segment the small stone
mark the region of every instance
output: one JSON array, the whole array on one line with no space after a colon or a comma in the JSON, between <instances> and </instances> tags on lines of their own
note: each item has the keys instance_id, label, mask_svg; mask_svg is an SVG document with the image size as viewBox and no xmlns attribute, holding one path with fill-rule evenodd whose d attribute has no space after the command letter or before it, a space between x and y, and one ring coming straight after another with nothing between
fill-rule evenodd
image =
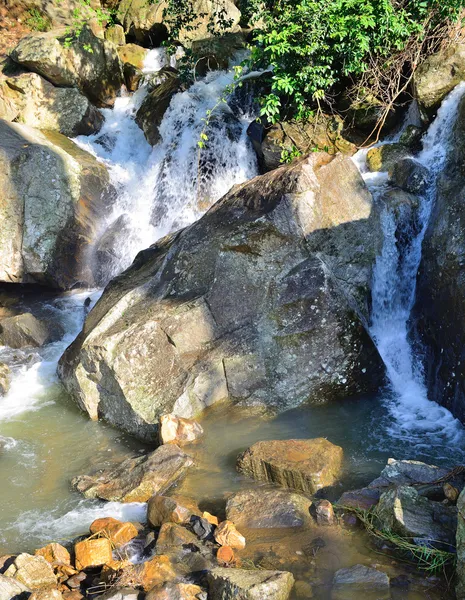
<instances>
[{"instance_id":1,"label":"small stone","mask_svg":"<svg viewBox=\"0 0 465 600\"><path fill-rule=\"evenodd\" d=\"M202 515L202 518L205 519L211 524L215 526L218 526L219 522L218 518L207 511L204 511Z\"/></svg>"},{"instance_id":2,"label":"small stone","mask_svg":"<svg viewBox=\"0 0 465 600\"><path fill-rule=\"evenodd\" d=\"M208 573L209 595L209 600L232 600L233 598L239 600L288 600L294 583L294 579L291 573L280 571L235 569L218 567Z\"/></svg>"},{"instance_id":3,"label":"small stone","mask_svg":"<svg viewBox=\"0 0 465 600\"><path fill-rule=\"evenodd\" d=\"M156 543L156 554L163 554L174 551L177 549L181 548L185 545L198 544L198 539L196 535L181 525L173 523L165 523L161 526Z\"/></svg>"},{"instance_id":4,"label":"small stone","mask_svg":"<svg viewBox=\"0 0 465 600\"><path fill-rule=\"evenodd\" d=\"M460 491L450 483L446 482L443 486L444 495L452 504L456 504L459 496L460 495Z\"/></svg>"},{"instance_id":5,"label":"small stone","mask_svg":"<svg viewBox=\"0 0 465 600\"><path fill-rule=\"evenodd\" d=\"M66 581L66 585L70 588L72 589L79 588L81 584L87 577L87 576L84 572L80 572L71 577Z\"/></svg>"},{"instance_id":6,"label":"small stone","mask_svg":"<svg viewBox=\"0 0 465 600\"><path fill-rule=\"evenodd\" d=\"M52 564L57 563L64 565L71 565L71 558L69 553L67 549L63 546L57 543L51 543L46 546L39 549L35 551L35 556L43 556L48 562Z\"/></svg>"},{"instance_id":7,"label":"small stone","mask_svg":"<svg viewBox=\"0 0 465 600\"><path fill-rule=\"evenodd\" d=\"M218 549L217 556L217 560L220 566L227 566L233 564L235 560L234 550L229 546L222 546Z\"/></svg>"},{"instance_id":8,"label":"small stone","mask_svg":"<svg viewBox=\"0 0 465 600\"><path fill-rule=\"evenodd\" d=\"M202 540L210 539L212 536L214 527L209 521L200 517L196 516L192 516L190 520L190 524L195 534Z\"/></svg>"},{"instance_id":9,"label":"small stone","mask_svg":"<svg viewBox=\"0 0 465 600\"><path fill-rule=\"evenodd\" d=\"M197 441L203 434L203 428L196 421L184 418L178 417L172 414L162 415L160 419L160 440L162 444L175 443L180 446Z\"/></svg>"},{"instance_id":10,"label":"small stone","mask_svg":"<svg viewBox=\"0 0 465 600\"><path fill-rule=\"evenodd\" d=\"M145 591L152 589L153 587L173 580L176 578L176 574L173 568L169 557L165 555L158 555L136 567L137 579Z\"/></svg>"},{"instance_id":11,"label":"small stone","mask_svg":"<svg viewBox=\"0 0 465 600\"><path fill-rule=\"evenodd\" d=\"M299 599L306 600L313 598L313 588L308 582L300 580L295 582L294 589L295 594Z\"/></svg>"},{"instance_id":12,"label":"small stone","mask_svg":"<svg viewBox=\"0 0 465 600\"><path fill-rule=\"evenodd\" d=\"M145 600L199 600L203 591L202 588L196 585L185 583L166 583L152 588L145 598Z\"/></svg>"},{"instance_id":13,"label":"small stone","mask_svg":"<svg viewBox=\"0 0 465 600\"><path fill-rule=\"evenodd\" d=\"M38 590L50 587L55 587L57 584L57 579L50 564L41 556L34 556L24 553L16 557L14 562L7 570L5 574L12 577L16 580L32 590Z\"/></svg>"},{"instance_id":14,"label":"small stone","mask_svg":"<svg viewBox=\"0 0 465 600\"><path fill-rule=\"evenodd\" d=\"M246 542L245 537L239 533L235 526L233 522L226 520L221 523L216 529L214 533L214 537L216 542L221 546L229 546L233 549L241 549L245 548Z\"/></svg>"},{"instance_id":15,"label":"small stone","mask_svg":"<svg viewBox=\"0 0 465 600\"><path fill-rule=\"evenodd\" d=\"M331 600L352 600L361 596L365 600L390 600L390 586L389 577L384 573L373 568L367 567L363 565L356 565L350 568L341 569L334 575Z\"/></svg>"},{"instance_id":16,"label":"small stone","mask_svg":"<svg viewBox=\"0 0 465 600\"><path fill-rule=\"evenodd\" d=\"M128 522L122 522L110 517L95 520L90 527L90 532L93 534L100 533L104 533L116 547L120 547L126 544L138 535L138 531L132 523Z\"/></svg>"},{"instance_id":17,"label":"small stone","mask_svg":"<svg viewBox=\"0 0 465 600\"><path fill-rule=\"evenodd\" d=\"M334 510L332 504L328 500L322 499L324 500L315 500L312 505L312 511L315 517L317 524L325 526L332 525L334 524L335 520Z\"/></svg>"},{"instance_id":18,"label":"small stone","mask_svg":"<svg viewBox=\"0 0 465 600\"><path fill-rule=\"evenodd\" d=\"M106 538L98 538L96 539L87 539L76 544L74 548L75 550L75 564L77 569L80 570L104 565L112 560L112 549L110 540Z\"/></svg>"},{"instance_id":19,"label":"small stone","mask_svg":"<svg viewBox=\"0 0 465 600\"><path fill-rule=\"evenodd\" d=\"M171 497L160 495L156 495L149 499L147 510L147 520L152 527L158 527L167 522L178 523L184 523L188 522L193 514L199 514L198 506L191 500L183 498Z\"/></svg>"}]
</instances>

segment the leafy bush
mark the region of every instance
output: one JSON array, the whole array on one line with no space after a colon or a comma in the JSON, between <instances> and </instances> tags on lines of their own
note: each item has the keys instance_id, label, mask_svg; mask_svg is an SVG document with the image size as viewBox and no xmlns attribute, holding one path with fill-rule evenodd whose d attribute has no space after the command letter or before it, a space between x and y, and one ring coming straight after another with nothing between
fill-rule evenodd
<instances>
[{"instance_id":1,"label":"leafy bush","mask_svg":"<svg viewBox=\"0 0 465 600\"><path fill-rule=\"evenodd\" d=\"M43 32L47 31L51 28L51 24L50 20L47 16L42 14L37 8L32 8L28 11L29 15L26 19L25 23L27 27L34 31L38 31Z\"/></svg>"}]
</instances>

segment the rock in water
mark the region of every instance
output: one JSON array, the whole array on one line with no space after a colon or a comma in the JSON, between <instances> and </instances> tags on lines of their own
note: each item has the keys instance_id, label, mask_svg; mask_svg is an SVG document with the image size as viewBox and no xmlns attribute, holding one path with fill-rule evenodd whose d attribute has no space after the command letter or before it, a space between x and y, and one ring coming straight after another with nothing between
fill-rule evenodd
<instances>
[{"instance_id":1,"label":"rock in water","mask_svg":"<svg viewBox=\"0 0 465 600\"><path fill-rule=\"evenodd\" d=\"M112 105L123 82L122 65L115 45L97 36L89 26L83 26L78 38L68 46L65 40L67 36L66 30L62 29L41 33L35 32L23 38L12 52L10 56L15 62L40 75L58 87L76 87L94 103L100 106Z\"/></svg>"},{"instance_id":2,"label":"rock in water","mask_svg":"<svg viewBox=\"0 0 465 600\"><path fill-rule=\"evenodd\" d=\"M287 487L300 490L305 492L314 493L321 488L333 485L338 479L341 473L343 454L342 448L333 444L324 438L318 438L309 440L285 440L257 442L238 457L237 466L239 471L258 480L272 482Z\"/></svg>"},{"instance_id":3,"label":"rock in water","mask_svg":"<svg viewBox=\"0 0 465 600\"><path fill-rule=\"evenodd\" d=\"M367 567L363 565L357 565L350 568L341 569L334 575L331 600L352 600L359 597L368 600L390 600L390 584L389 577L384 573L373 568Z\"/></svg>"},{"instance_id":4,"label":"rock in water","mask_svg":"<svg viewBox=\"0 0 465 600\"><path fill-rule=\"evenodd\" d=\"M131 268L111 282L88 317L85 329L60 360L59 372L68 391L93 419L101 417L143 439L156 440L159 416L170 412L189 419L211 404L226 400L267 405L281 411L308 401L322 402L376 389L383 382L384 369L378 353L363 326L368 318L372 268L382 242L378 215L360 174L350 159L314 154L309 158L278 169L234 188L199 221L140 253Z\"/></svg>"},{"instance_id":5,"label":"rock in water","mask_svg":"<svg viewBox=\"0 0 465 600\"><path fill-rule=\"evenodd\" d=\"M288 600L294 583L294 579L291 573L282 571L254 570L249 570L230 568L223 568L219 567L214 569L208 573L209 599L214 600Z\"/></svg>"},{"instance_id":6,"label":"rock in water","mask_svg":"<svg viewBox=\"0 0 465 600\"><path fill-rule=\"evenodd\" d=\"M226 517L240 528L282 528L301 527L309 524L311 520L309 511L311 503L309 499L302 495L284 490L273 489L253 488L254 489L240 491L228 499L226 507Z\"/></svg>"},{"instance_id":7,"label":"rock in water","mask_svg":"<svg viewBox=\"0 0 465 600\"><path fill-rule=\"evenodd\" d=\"M9 391L10 385L10 369L8 365L4 363L0 363L0 396L5 395Z\"/></svg>"},{"instance_id":8,"label":"rock in water","mask_svg":"<svg viewBox=\"0 0 465 600\"><path fill-rule=\"evenodd\" d=\"M16 349L30 346L39 347L52 340L52 336L48 328L44 323L40 321L30 313L25 313L20 315L3 319L0 323L0 345L4 345Z\"/></svg>"},{"instance_id":9,"label":"rock in water","mask_svg":"<svg viewBox=\"0 0 465 600\"><path fill-rule=\"evenodd\" d=\"M104 500L124 502L145 502L155 494L162 494L178 481L195 462L175 445L166 445L160 447L152 453L134 458L128 458L115 468L101 471L96 475L86 475L75 477L72 481L72 485L87 498L99 498Z\"/></svg>"},{"instance_id":10,"label":"rock in water","mask_svg":"<svg viewBox=\"0 0 465 600\"><path fill-rule=\"evenodd\" d=\"M172 414L160 416L160 441L162 444L171 443L175 443L181 446L187 444L191 443L199 439L203 434L203 429L200 424L193 420L175 416Z\"/></svg>"},{"instance_id":11,"label":"rock in water","mask_svg":"<svg viewBox=\"0 0 465 600\"><path fill-rule=\"evenodd\" d=\"M5 200L0 206L0 281L20 283L38 283L64 289L80 284L92 287L95 281L87 263L87 257L109 205L111 196L108 192L109 178L105 166L61 134L54 132L40 132L19 124L0 120L0 194Z\"/></svg>"},{"instance_id":12,"label":"rock in water","mask_svg":"<svg viewBox=\"0 0 465 600\"><path fill-rule=\"evenodd\" d=\"M147 508L147 519L149 524L154 527L159 527L163 524L168 522L175 523L187 523L193 514L198 515L200 511L197 505L192 501L186 498L176 497L169 497L157 494L150 498Z\"/></svg>"}]
</instances>

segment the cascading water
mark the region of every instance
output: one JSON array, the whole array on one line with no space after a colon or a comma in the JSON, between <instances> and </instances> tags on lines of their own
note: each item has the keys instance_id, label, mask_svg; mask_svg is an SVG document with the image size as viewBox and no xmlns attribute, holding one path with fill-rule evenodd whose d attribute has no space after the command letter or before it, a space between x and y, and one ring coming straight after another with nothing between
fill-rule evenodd
<instances>
[{"instance_id":1,"label":"cascading water","mask_svg":"<svg viewBox=\"0 0 465 600\"><path fill-rule=\"evenodd\" d=\"M384 401L390 416L385 424L389 437L412 445L417 453L428 456L433 448L435 457L440 456L442 446L446 450L449 460L455 451L456 457L462 457L465 439L463 427L448 410L428 399L420 361L413 351L409 336L409 318L415 300L416 278L421 258L422 244L425 235L436 193L436 180L444 166L449 147L449 138L456 117L458 104L465 92L465 83L461 83L444 101L435 120L424 137L422 150L416 159L429 170L430 180L427 191L420 196L420 207L411 209L417 214L402 224L402 211L383 207L382 220L384 239L382 252L376 261L372 294L373 300L371 333L386 367L391 389ZM386 174L380 174L378 179L365 175L368 184L379 199L385 191Z\"/></svg>"}]
</instances>

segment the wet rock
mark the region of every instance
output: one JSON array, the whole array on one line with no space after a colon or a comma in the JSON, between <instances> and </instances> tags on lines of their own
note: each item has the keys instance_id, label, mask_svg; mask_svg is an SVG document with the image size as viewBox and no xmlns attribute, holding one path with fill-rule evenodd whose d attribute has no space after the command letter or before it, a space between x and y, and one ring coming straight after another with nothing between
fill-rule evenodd
<instances>
[{"instance_id":1,"label":"wet rock","mask_svg":"<svg viewBox=\"0 0 465 600\"><path fill-rule=\"evenodd\" d=\"M10 385L10 369L8 365L4 363L0 363L0 396L5 395L9 391ZM2 345L1 336L0 337L0 345Z\"/></svg>"},{"instance_id":2,"label":"wet rock","mask_svg":"<svg viewBox=\"0 0 465 600\"><path fill-rule=\"evenodd\" d=\"M428 484L434 482L443 477L448 473L447 469L428 464L418 461L389 459L388 463L381 473L379 478L376 479L369 484L369 488L377 488L386 487L395 484L396 486L405 485Z\"/></svg>"},{"instance_id":3,"label":"wet rock","mask_svg":"<svg viewBox=\"0 0 465 600\"><path fill-rule=\"evenodd\" d=\"M338 479L341 473L343 454L343 449L322 438L317 438L308 440L283 440L258 442L245 451L238 459L237 466L239 471L258 480L272 482L287 487L313 493L322 488L333 485Z\"/></svg>"},{"instance_id":4,"label":"wet rock","mask_svg":"<svg viewBox=\"0 0 465 600\"><path fill-rule=\"evenodd\" d=\"M127 459L114 469L103 470L99 474L78 476L72 480L72 485L87 498L99 498L110 501L129 502L146 502L155 494L162 494L175 484L187 471L194 463L192 459L173 444L161 446L161 447L149 454Z\"/></svg>"},{"instance_id":5,"label":"wet rock","mask_svg":"<svg viewBox=\"0 0 465 600\"><path fill-rule=\"evenodd\" d=\"M69 88L58 88L36 73L23 73L6 78L0 85L0 117L10 121L20 122L34 128L55 131L71 137L79 135L90 135L99 131L103 123L103 116L90 102L87 97L80 93L77 89ZM14 112L9 114L1 108L7 102L10 109L14 105Z\"/></svg>"},{"instance_id":6,"label":"wet rock","mask_svg":"<svg viewBox=\"0 0 465 600\"><path fill-rule=\"evenodd\" d=\"M40 132L19 124L0 120L0 190L8 202L0 207L0 281L20 283L38 283L66 289L79 284L90 287L94 286L94 280L87 263L87 256L96 237L99 226L103 220L111 197L108 174L105 166L60 133L46 131Z\"/></svg>"},{"instance_id":7,"label":"wet rock","mask_svg":"<svg viewBox=\"0 0 465 600\"><path fill-rule=\"evenodd\" d=\"M110 517L96 519L90 526L90 531L92 534L103 533L116 548L126 544L138 535L138 530L131 522L122 522Z\"/></svg>"},{"instance_id":8,"label":"wet rock","mask_svg":"<svg viewBox=\"0 0 465 600\"><path fill-rule=\"evenodd\" d=\"M11 348L18 349L25 347L40 347L52 340L49 329L44 323L40 321L30 313L24 313L20 315L4 319L0 323L0 343Z\"/></svg>"},{"instance_id":9,"label":"wet rock","mask_svg":"<svg viewBox=\"0 0 465 600\"><path fill-rule=\"evenodd\" d=\"M30 597L30 590L26 586L15 580L10 577L5 576L0 574L0 600L16 600Z\"/></svg>"},{"instance_id":10,"label":"wet rock","mask_svg":"<svg viewBox=\"0 0 465 600\"><path fill-rule=\"evenodd\" d=\"M216 568L208 573L209 595L209 599L214 600L230 600L234 599L241 600L287 600L290 596L291 591L294 583L294 579L291 573L280 571L235 569L225 568Z\"/></svg>"},{"instance_id":11,"label":"wet rock","mask_svg":"<svg viewBox=\"0 0 465 600\"><path fill-rule=\"evenodd\" d=\"M245 538L237 529L235 525L232 521L226 520L221 522L214 532L214 540L221 546L228 546L231 548L240 550L245 548L246 542Z\"/></svg>"},{"instance_id":12,"label":"wet rock","mask_svg":"<svg viewBox=\"0 0 465 600\"><path fill-rule=\"evenodd\" d=\"M400 137L399 142L410 149L410 150L415 152L421 150L421 139L423 135L424 131L422 128L416 125L408 125L402 133Z\"/></svg>"},{"instance_id":13,"label":"wet rock","mask_svg":"<svg viewBox=\"0 0 465 600\"><path fill-rule=\"evenodd\" d=\"M23 38L12 52L10 56L15 62L40 75L58 87L76 87L94 103L100 106L112 105L123 82L122 66L115 46L111 43L102 39L94 33L90 27L84 26L76 40L68 47L65 42L67 35L65 30L55 30L44 33L34 32Z\"/></svg>"},{"instance_id":14,"label":"wet rock","mask_svg":"<svg viewBox=\"0 0 465 600\"><path fill-rule=\"evenodd\" d=\"M366 157L366 162L369 170L373 172L378 171L389 171L398 161L408 157L411 153L405 145L398 143L394 143L390 144L384 144L369 150Z\"/></svg>"},{"instance_id":15,"label":"wet rock","mask_svg":"<svg viewBox=\"0 0 465 600\"><path fill-rule=\"evenodd\" d=\"M364 510L369 510L378 503L381 493L380 488L361 488L363 489L344 492L338 501L337 504L342 507L357 508Z\"/></svg>"},{"instance_id":16,"label":"wet rock","mask_svg":"<svg viewBox=\"0 0 465 600\"><path fill-rule=\"evenodd\" d=\"M199 514L198 506L191 500L187 498L177 497L169 497L157 494L149 499L147 510L147 520L152 527L158 527L165 523L187 523L193 514Z\"/></svg>"},{"instance_id":17,"label":"wet rock","mask_svg":"<svg viewBox=\"0 0 465 600\"><path fill-rule=\"evenodd\" d=\"M367 600L390 600L390 584L389 577L384 573L373 568L367 567L363 565L356 565L356 566L338 570L334 576L331 596L331 600L351 600L355 597L361 596Z\"/></svg>"},{"instance_id":18,"label":"wet rock","mask_svg":"<svg viewBox=\"0 0 465 600\"><path fill-rule=\"evenodd\" d=\"M77 569L81 571L89 568L101 566L111 561L112 559L112 548L110 540L105 537L101 538L86 539L74 545L75 556L75 564Z\"/></svg>"},{"instance_id":19,"label":"wet rock","mask_svg":"<svg viewBox=\"0 0 465 600\"><path fill-rule=\"evenodd\" d=\"M67 549L63 546L57 543L51 543L35 551L35 555L44 557L46 561L52 564L71 565L71 560L70 555Z\"/></svg>"},{"instance_id":20,"label":"wet rock","mask_svg":"<svg viewBox=\"0 0 465 600\"><path fill-rule=\"evenodd\" d=\"M162 444L175 443L180 446L191 443L199 439L203 434L203 429L200 424L193 420L175 416L176 415L171 414L161 416L159 429L160 433L160 441Z\"/></svg>"},{"instance_id":21,"label":"wet rock","mask_svg":"<svg viewBox=\"0 0 465 600\"><path fill-rule=\"evenodd\" d=\"M191 227L166 238L140 254L130 269L111 283L87 318L85 329L60 360L59 372L69 393L93 419L102 418L144 440L156 440L159 416L169 413L192 419L206 407L225 400L266 405L279 412L306 402L335 400L376 389L384 379L384 365L363 326L368 314L372 268L382 242L377 213L360 174L351 160L314 153L309 157L236 187Z\"/></svg>"},{"instance_id":22,"label":"wet rock","mask_svg":"<svg viewBox=\"0 0 465 600\"><path fill-rule=\"evenodd\" d=\"M209 521L203 518L196 516L192 516L190 520L190 524L192 529L199 539L204 540L211 539L213 535L214 527Z\"/></svg>"},{"instance_id":23,"label":"wet rock","mask_svg":"<svg viewBox=\"0 0 465 600\"><path fill-rule=\"evenodd\" d=\"M417 194L421 195L425 193L430 183L431 178L428 169L415 159L411 158L405 158L396 162L389 170L389 175L391 182L398 186L401 189L412 194Z\"/></svg>"},{"instance_id":24,"label":"wet rock","mask_svg":"<svg viewBox=\"0 0 465 600\"><path fill-rule=\"evenodd\" d=\"M201 600L202 596L204 593L201 587L192 584L184 583L169 583L152 588L146 596L145 600Z\"/></svg>"},{"instance_id":25,"label":"wet rock","mask_svg":"<svg viewBox=\"0 0 465 600\"><path fill-rule=\"evenodd\" d=\"M382 494L375 510L376 515L380 522L382 528L390 530L404 537L413 538L418 545L430 545L442 542L450 545L454 545L454 538L457 525L457 513L454 507L447 507L437 502L433 502L421 496L414 487L402 485L396 488L389 489Z\"/></svg>"},{"instance_id":26,"label":"wet rock","mask_svg":"<svg viewBox=\"0 0 465 600\"><path fill-rule=\"evenodd\" d=\"M165 113L168 108L172 98L180 90L180 81L177 72L170 67L166 67L157 75L164 79L153 91L149 93L136 113L136 122L143 131L148 142L153 146L157 144L161 139L159 129Z\"/></svg>"},{"instance_id":27,"label":"wet rock","mask_svg":"<svg viewBox=\"0 0 465 600\"><path fill-rule=\"evenodd\" d=\"M310 524L310 511L311 500L297 493L274 489L253 488L249 490L240 491L228 499L226 507L226 517L239 527L251 529L258 528L281 528L300 527Z\"/></svg>"},{"instance_id":28,"label":"wet rock","mask_svg":"<svg viewBox=\"0 0 465 600\"><path fill-rule=\"evenodd\" d=\"M184 527L174 523L165 523L161 526L156 543L156 554L168 554L176 551L186 545L198 544L198 537L193 533Z\"/></svg>"},{"instance_id":29,"label":"wet rock","mask_svg":"<svg viewBox=\"0 0 465 600\"><path fill-rule=\"evenodd\" d=\"M429 115L433 114L447 94L453 90L457 84L461 82L465 77L465 44L457 43L450 46L426 59L415 72L414 79L414 94L421 108Z\"/></svg>"},{"instance_id":30,"label":"wet rock","mask_svg":"<svg viewBox=\"0 0 465 600\"><path fill-rule=\"evenodd\" d=\"M124 46L126 43L124 28L120 24L115 24L105 29L105 39L110 42L111 42L117 46Z\"/></svg>"},{"instance_id":31,"label":"wet rock","mask_svg":"<svg viewBox=\"0 0 465 600\"><path fill-rule=\"evenodd\" d=\"M321 500L314 500L310 510L312 514L313 514L318 525L327 526L333 525L335 522L335 517L334 510L332 504L327 500L323 499Z\"/></svg>"},{"instance_id":32,"label":"wet rock","mask_svg":"<svg viewBox=\"0 0 465 600\"><path fill-rule=\"evenodd\" d=\"M96 244L94 251L95 258L93 268L93 273L95 280L98 285L106 285L110 279L118 273L121 265L125 258L125 245L122 241L129 242L133 235L133 231L132 222L129 215L123 214L107 227Z\"/></svg>"},{"instance_id":33,"label":"wet rock","mask_svg":"<svg viewBox=\"0 0 465 600\"><path fill-rule=\"evenodd\" d=\"M14 561L5 572L6 576L11 577L24 586L32 590L38 590L51 587L56 587L57 583L57 579L50 564L41 556L34 556L24 553L17 556Z\"/></svg>"}]
</instances>

